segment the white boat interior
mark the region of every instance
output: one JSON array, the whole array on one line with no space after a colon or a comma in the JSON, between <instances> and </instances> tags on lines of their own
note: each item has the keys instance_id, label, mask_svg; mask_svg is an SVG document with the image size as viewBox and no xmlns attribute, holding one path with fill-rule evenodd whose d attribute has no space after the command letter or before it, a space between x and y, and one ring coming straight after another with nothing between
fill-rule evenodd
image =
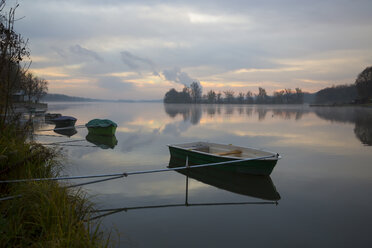
<instances>
[{"instance_id":1,"label":"white boat interior","mask_svg":"<svg viewBox=\"0 0 372 248\"><path fill-rule=\"evenodd\" d=\"M179 148L196 152L201 153L205 153L212 154L218 156L229 157L234 158L238 157L239 158L252 158L268 156L273 155L278 155L272 152L246 147L242 147L238 146L213 143L205 142L194 142L190 143L168 145L171 147ZM278 157L273 158L278 160Z\"/></svg>"}]
</instances>

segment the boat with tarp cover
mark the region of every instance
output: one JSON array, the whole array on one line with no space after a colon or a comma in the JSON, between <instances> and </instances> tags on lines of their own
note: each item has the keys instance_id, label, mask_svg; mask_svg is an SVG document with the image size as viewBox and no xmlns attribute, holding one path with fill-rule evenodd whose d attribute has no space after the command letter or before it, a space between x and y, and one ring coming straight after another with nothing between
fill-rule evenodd
<instances>
[{"instance_id":1,"label":"boat with tarp cover","mask_svg":"<svg viewBox=\"0 0 372 248\"><path fill-rule=\"evenodd\" d=\"M113 136L115 133L117 126L118 125L114 122L110 120L106 119L94 119L92 120L91 120L87 123L85 125L88 129L89 133L96 135L111 136Z\"/></svg>"},{"instance_id":2,"label":"boat with tarp cover","mask_svg":"<svg viewBox=\"0 0 372 248\"><path fill-rule=\"evenodd\" d=\"M232 163L211 166L214 168L222 170L232 171L240 173L245 173L255 175L263 175L267 176L270 175L278 161L281 158L279 154L264 150L246 147L205 142L191 142L193 143L176 144L168 145L170 152L171 158L173 161L177 161L177 164L185 166L186 162L189 166L196 165L231 161Z\"/></svg>"}]
</instances>

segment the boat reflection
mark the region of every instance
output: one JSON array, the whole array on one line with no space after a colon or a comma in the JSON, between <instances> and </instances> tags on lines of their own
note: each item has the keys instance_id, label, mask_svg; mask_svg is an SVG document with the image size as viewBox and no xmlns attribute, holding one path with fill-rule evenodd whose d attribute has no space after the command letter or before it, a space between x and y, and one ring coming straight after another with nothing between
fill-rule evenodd
<instances>
[{"instance_id":1,"label":"boat reflection","mask_svg":"<svg viewBox=\"0 0 372 248\"><path fill-rule=\"evenodd\" d=\"M76 134L77 132L77 131L75 127L70 127L72 128L56 128L53 130L55 133L69 137L70 137Z\"/></svg>"},{"instance_id":2,"label":"boat reflection","mask_svg":"<svg viewBox=\"0 0 372 248\"><path fill-rule=\"evenodd\" d=\"M186 186L185 203L175 204L152 205L142 206L115 208L93 210L92 213L104 213L100 214L94 216L89 219L93 220L108 216L113 214L135 210L150 209L170 208L179 207L199 207L218 206L222 206L245 205L278 205L277 200L273 201L256 201L234 202L225 202L203 203L189 203L189 196L188 192L189 178L190 177L186 176ZM98 180L91 183L104 181L113 179L122 178L120 177L114 177L110 179ZM280 197L278 193L277 197L278 195L280 200Z\"/></svg>"},{"instance_id":3,"label":"boat reflection","mask_svg":"<svg viewBox=\"0 0 372 248\"><path fill-rule=\"evenodd\" d=\"M221 170L216 169L212 167L191 168L177 171L177 172L201 182L215 187L235 193L262 199L265 200L277 201L280 200L280 196L275 187L270 177L271 176L262 176L252 175ZM169 167L172 168L183 166L178 163L171 157L169 164Z\"/></svg>"},{"instance_id":4,"label":"boat reflection","mask_svg":"<svg viewBox=\"0 0 372 248\"><path fill-rule=\"evenodd\" d=\"M86 140L91 143L103 149L110 149L108 148L114 149L118 142L115 135L111 136L109 136L97 135L92 133L88 133L87 137L86 135Z\"/></svg>"},{"instance_id":5,"label":"boat reflection","mask_svg":"<svg viewBox=\"0 0 372 248\"><path fill-rule=\"evenodd\" d=\"M175 204L152 205L142 206L126 207L102 209L91 211L97 215L91 217L90 220L98 219L103 217L122 212L125 212L133 210L166 208L183 207L224 206L241 205L278 205L278 200L280 200L280 196L275 187L270 177L268 176L258 176L228 172L221 172L210 167L206 168L192 168L176 171L186 176L185 199L185 203ZM189 177L209 185L211 185L224 190L248 196L265 200L255 201L233 202L194 203L189 203L189 194L188 190L189 186ZM105 179L95 180L91 182L80 184L82 185L122 178L122 176ZM171 159L168 167L172 168L180 166Z\"/></svg>"}]
</instances>

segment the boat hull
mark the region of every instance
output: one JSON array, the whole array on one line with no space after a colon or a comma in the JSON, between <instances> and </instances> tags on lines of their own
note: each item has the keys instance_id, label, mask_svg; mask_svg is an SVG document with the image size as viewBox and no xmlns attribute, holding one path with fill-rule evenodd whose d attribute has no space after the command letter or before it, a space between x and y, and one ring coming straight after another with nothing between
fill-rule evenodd
<instances>
[{"instance_id":1,"label":"boat hull","mask_svg":"<svg viewBox=\"0 0 372 248\"><path fill-rule=\"evenodd\" d=\"M84 125L87 127L90 134L106 136L112 136L114 135L116 131L117 125L116 123L110 120L106 119L95 119L91 120L87 123Z\"/></svg>"},{"instance_id":2,"label":"boat hull","mask_svg":"<svg viewBox=\"0 0 372 248\"><path fill-rule=\"evenodd\" d=\"M211 154L203 153L198 153L191 150L184 149L176 147L169 146L171 158L177 164L185 166L186 164L186 158L188 159L188 163L190 166L195 165L213 163L223 162L228 161L240 160L243 158L232 158L220 156L215 156ZM266 176L270 175L274 168L277 162L277 159L264 159L262 160L254 160L238 162L233 163L229 164L217 165L213 166L213 168L232 172L242 173L254 175L262 175Z\"/></svg>"},{"instance_id":3,"label":"boat hull","mask_svg":"<svg viewBox=\"0 0 372 248\"><path fill-rule=\"evenodd\" d=\"M55 126L56 128L73 127L75 124L77 120L76 118L68 116L63 116L50 120L57 126Z\"/></svg>"},{"instance_id":4,"label":"boat hull","mask_svg":"<svg viewBox=\"0 0 372 248\"><path fill-rule=\"evenodd\" d=\"M192 168L176 171L186 176L194 179L206 184L231 192L238 194L244 195L265 200L279 201L281 197L274 184L269 176L262 176L239 173L217 169L212 166L210 167ZM181 167L185 164L180 164L171 157L169 164L169 168Z\"/></svg>"},{"instance_id":5,"label":"boat hull","mask_svg":"<svg viewBox=\"0 0 372 248\"><path fill-rule=\"evenodd\" d=\"M96 135L108 136L112 136L114 135L116 131L116 127L114 126L110 126L108 127L88 127L89 134L90 133Z\"/></svg>"}]
</instances>

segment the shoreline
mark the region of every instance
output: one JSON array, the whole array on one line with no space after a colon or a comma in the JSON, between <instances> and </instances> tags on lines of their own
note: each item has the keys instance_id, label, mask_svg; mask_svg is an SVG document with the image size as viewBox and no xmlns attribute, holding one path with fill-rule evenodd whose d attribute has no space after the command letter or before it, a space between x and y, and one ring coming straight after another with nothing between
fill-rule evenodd
<instances>
[{"instance_id":1,"label":"shoreline","mask_svg":"<svg viewBox=\"0 0 372 248\"><path fill-rule=\"evenodd\" d=\"M94 208L93 204L89 201L86 194L80 188L76 189L68 188L69 183L59 183L55 181L42 181L40 182L30 182L6 184L0 184L0 222L0 243L5 247L51 247L107 247L111 246L110 236L100 231L100 221L90 221L91 212ZM42 177L57 177L62 168L63 156L56 150L28 140L26 132L17 132L17 123L5 126L0 126L1 135L0 140L0 180L21 179L28 179Z\"/></svg>"}]
</instances>

